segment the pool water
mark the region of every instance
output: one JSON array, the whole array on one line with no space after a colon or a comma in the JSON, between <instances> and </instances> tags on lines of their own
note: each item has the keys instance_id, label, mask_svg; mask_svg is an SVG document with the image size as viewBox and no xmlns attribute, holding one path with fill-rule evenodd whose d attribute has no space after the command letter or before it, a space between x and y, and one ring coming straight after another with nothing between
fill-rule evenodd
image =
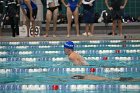
<instances>
[{"instance_id":1,"label":"pool water","mask_svg":"<svg viewBox=\"0 0 140 93\"><path fill-rule=\"evenodd\" d=\"M26 92L33 93L77 93L119 93L119 92L138 93L140 92L140 81L135 82L127 81L114 81L112 80L108 81L78 80L70 79L74 75L86 75L84 74L91 75L95 75L104 77L108 78L131 77L136 78L140 78L140 40L95 40L91 41L74 41L75 45L75 51L82 55L90 65L88 66L75 66L69 61L67 57L64 53L63 48L64 41L47 41L25 42L0 42L0 91L10 93L17 92L22 93ZM96 72L91 72L92 67L96 69ZM56 90L52 88L55 86Z\"/></svg>"}]
</instances>

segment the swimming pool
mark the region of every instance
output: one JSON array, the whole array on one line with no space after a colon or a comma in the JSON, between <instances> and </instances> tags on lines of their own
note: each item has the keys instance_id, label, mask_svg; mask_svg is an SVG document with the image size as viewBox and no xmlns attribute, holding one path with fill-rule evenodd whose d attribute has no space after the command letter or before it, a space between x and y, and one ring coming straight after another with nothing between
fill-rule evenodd
<instances>
[{"instance_id":1,"label":"swimming pool","mask_svg":"<svg viewBox=\"0 0 140 93\"><path fill-rule=\"evenodd\" d=\"M101 93L110 93L127 92L140 93L140 82L120 81L103 81L81 80L77 80L71 79L71 76L78 74L92 74L109 78L129 77L138 78L140 77L140 67L139 69L140 63L140 40L95 40L91 41L74 41L75 45L75 50L79 53L86 59L90 66L74 66L67 58L63 51L63 47L64 41L47 41L25 42L0 42L0 92L6 92L10 93L17 92L22 93L20 92L39 93L50 93L54 92L59 93L92 93L96 92ZM90 69L94 68L97 70L93 73Z\"/></svg>"}]
</instances>

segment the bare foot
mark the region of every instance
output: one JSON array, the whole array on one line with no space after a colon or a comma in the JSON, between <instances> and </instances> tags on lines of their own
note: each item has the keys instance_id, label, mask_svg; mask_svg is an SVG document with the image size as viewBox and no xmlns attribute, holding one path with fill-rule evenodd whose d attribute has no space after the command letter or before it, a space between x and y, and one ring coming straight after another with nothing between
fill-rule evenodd
<instances>
[{"instance_id":1,"label":"bare foot","mask_svg":"<svg viewBox=\"0 0 140 93\"><path fill-rule=\"evenodd\" d=\"M123 34L120 34L120 36L123 36Z\"/></svg>"},{"instance_id":2,"label":"bare foot","mask_svg":"<svg viewBox=\"0 0 140 93\"><path fill-rule=\"evenodd\" d=\"M80 36L78 33L77 36Z\"/></svg>"},{"instance_id":3,"label":"bare foot","mask_svg":"<svg viewBox=\"0 0 140 93\"><path fill-rule=\"evenodd\" d=\"M48 37L48 34L47 34L45 35L44 36L44 37Z\"/></svg>"},{"instance_id":4,"label":"bare foot","mask_svg":"<svg viewBox=\"0 0 140 93\"><path fill-rule=\"evenodd\" d=\"M89 36L93 36L93 35L90 31L88 34Z\"/></svg>"},{"instance_id":5,"label":"bare foot","mask_svg":"<svg viewBox=\"0 0 140 93\"><path fill-rule=\"evenodd\" d=\"M53 37L56 37L56 35L53 35Z\"/></svg>"},{"instance_id":6,"label":"bare foot","mask_svg":"<svg viewBox=\"0 0 140 93\"><path fill-rule=\"evenodd\" d=\"M85 32L81 35L88 36L88 33Z\"/></svg>"},{"instance_id":7,"label":"bare foot","mask_svg":"<svg viewBox=\"0 0 140 93\"><path fill-rule=\"evenodd\" d=\"M33 34L33 37L35 37L35 34Z\"/></svg>"},{"instance_id":8,"label":"bare foot","mask_svg":"<svg viewBox=\"0 0 140 93\"><path fill-rule=\"evenodd\" d=\"M70 37L69 33L67 36L68 37Z\"/></svg>"}]
</instances>

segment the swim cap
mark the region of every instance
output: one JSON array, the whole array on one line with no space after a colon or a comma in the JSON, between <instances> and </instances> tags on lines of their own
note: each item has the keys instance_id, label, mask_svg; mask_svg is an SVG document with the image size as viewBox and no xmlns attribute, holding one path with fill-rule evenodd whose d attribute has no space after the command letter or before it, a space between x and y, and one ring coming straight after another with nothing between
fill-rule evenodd
<instances>
[{"instance_id":1,"label":"swim cap","mask_svg":"<svg viewBox=\"0 0 140 93\"><path fill-rule=\"evenodd\" d=\"M64 48L73 49L74 49L74 43L71 41L67 41L66 43L65 41Z\"/></svg>"}]
</instances>

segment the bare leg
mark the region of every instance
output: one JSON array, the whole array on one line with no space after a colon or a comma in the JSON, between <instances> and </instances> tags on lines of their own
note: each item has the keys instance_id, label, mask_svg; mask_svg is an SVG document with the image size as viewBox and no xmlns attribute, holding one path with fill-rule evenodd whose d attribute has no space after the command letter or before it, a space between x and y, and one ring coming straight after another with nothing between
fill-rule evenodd
<instances>
[{"instance_id":1,"label":"bare leg","mask_svg":"<svg viewBox=\"0 0 140 93\"><path fill-rule=\"evenodd\" d=\"M88 36L89 28L89 24L86 24L85 28L86 32L87 37Z\"/></svg>"},{"instance_id":2,"label":"bare leg","mask_svg":"<svg viewBox=\"0 0 140 93\"><path fill-rule=\"evenodd\" d=\"M53 28L54 32L54 33L53 37L57 37L54 35L56 34L57 22L58 13L58 9L55 9L53 15L54 13L53 18L54 30Z\"/></svg>"},{"instance_id":3,"label":"bare leg","mask_svg":"<svg viewBox=\"0 0 140 93\"><path fill-rule=\"evenodd\" d=\"M46 25L46 33L45 37L48 37L48 32L50 27L50 23L52 16L52 12L49 10L47 10L46 19L47 20Z\"/></svg>"},{"instance_id":4,"label":"bare leg","mask_svg":"<svg viewBox=\"0 0 140 93\"><path fill-rule=\"evenodd\" d=\"M35 37L35 21L36 20L32 21L33 33L33 37Z\"/></svg>"},{"instance_id":5,"label":"bare leg","mask_svg":"<svg viewBox=\"0 0 140 93\"><path fill-rule=\"evenodd\" d=\"M119 32L120 36L122 36L122 21L120 20L118 20L118 24Z\"/></svg>"},{"instance_id":6,"label":"bare leg","mask_svg":"<svg viewBox=\"0 0 140 93\"><path fill-rule=\"evenodd\" d=\"M98 76L90 75L85 75L85 79L90 80L111 80L108 78Z\"/></svg>"},{"instance_id":7,"label":"bare leg","mask_svg":"<svg viewBox=\"0 0 140 93\"><path fill-rule=\"evenodd\" d=\"M67 18L68 22L67 29L67 37L71 36L70 35L71 27L72 17L72 13L69 7L67 7Z\"/></svg>"},{"instance_id":8,"label":"bare leg","mask_svg":"<svg viewBox=\"0 0 140 93\"><path fill-rule=\"evenodd\" d=\"M30 20L26 18L26 22L27 30L27 37L29 37L29 32L30 24Z\"/></svg>"},{"instance_id":9,"label":"bare leg","mask_svg":"<svg viewBox=\"0 0 140 93\"><path fill-rule=\"evenodd\" d=\"M112 35L114 36L115 35L116 25L116 20L113 20L112 29Z\"/></svg>"},{"instance_id":10,"label":"bare leg","mask_svg":"<svg viewBox=\"0 0 140 93\"><path fill-rule=\"evenodd\" d=\"M78 9L77 7L73 14L74 16L74 18L76 29L77 36L79 36L79 14Z\"/></svg>"},{"instance_id":11,"label":"bare leg","mask_svg":"<svg viewBox=\"0 0 140 93\"><path fill-rule=\"evenodd\" d=\"M90 24L90 29L91 35L93 35L94 29L94 25L92 24Z\"/></svg>"}]
</instances>

